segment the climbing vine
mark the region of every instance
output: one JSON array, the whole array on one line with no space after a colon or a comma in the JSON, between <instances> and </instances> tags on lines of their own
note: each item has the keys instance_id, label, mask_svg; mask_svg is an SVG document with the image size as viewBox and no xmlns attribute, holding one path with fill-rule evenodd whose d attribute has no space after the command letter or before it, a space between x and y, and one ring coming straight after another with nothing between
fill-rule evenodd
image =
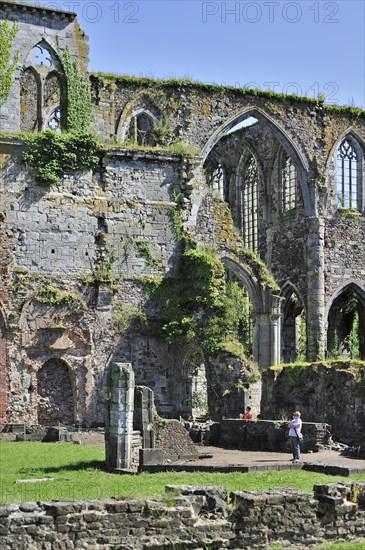
<instances>
[{"instance_id":1,"label":"climbing vine","mask_svg":"<svg viewBox=\"0 0 365 550\"><path fill-rule=\"evenodd\" d=\"M184 338L189 342L193 342L201 347L202 351L209 355L223 349L240 356L250 352L250 309L249 300L244 291L236 282L227 282L225 276L225 269L215 251L192 247L190 242L182 256L178 277L173 279L154 280L152 284L146 280L146 291L151 299L160 305L160 312L158 316L148 318L146 327L150 332L163 338L170 343L174 342L177 338Z\"/></svg>"},{"instance_id":2,"label":"climbing vine","mask_svg":"<svg viewBox=\"0 0 365 550\"><path fill-rule=\"evenodd\" d=\"M68 173L90 169L98 163L99 159L97 153L97 143L93 137L89 134L75 134L71 133L59 134L49 130L38 134L27 134L25 138L25 149L22 158L23 162L30 165L33 168L35 177L39 184L47 186L57 183L61 176Z\"/></svg>"},{"instance_id":3,"label":"climbing vine","mask_svg":"<svg viewBox=\"0 0 365 550\"><path fill-rule=\"evenodd\" d=\"M66 121L66 129L70 132L77 132L84 133L89 131L91 120L92 109L90 84L83 74L81 74L78 60L72 59L68 46L62 51L58 51L58 55L62 65L63 71L67 86Z\"/></svg>"},{"instance_id":4,"label":"climbing vine","mask_svg":"<svg viewBox=\"0 0 365 550\"><path fill-rule=\"evenodd\" d=\"M17 23L12 24L6 20L0 24L0 106L5 102L10 92L14 79L14 73L19 57L19 51L17 51L12 61L11 60L11 47L14 39L18 31L18 27Z\"/></svg>"}]
</instances>

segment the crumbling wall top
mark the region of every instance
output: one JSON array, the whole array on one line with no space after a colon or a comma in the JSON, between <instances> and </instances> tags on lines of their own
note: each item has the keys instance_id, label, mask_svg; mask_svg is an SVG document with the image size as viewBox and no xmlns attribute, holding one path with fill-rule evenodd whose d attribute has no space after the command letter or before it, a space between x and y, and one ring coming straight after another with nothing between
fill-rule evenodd
<instances>
[{"instance_id":1,"label":"crumbling wall top","mask_svg":"<svg viewBox=\"0 0 365 550\"><path fill-rule=\"evenodd\" d=\"M10 16L26 12L30 12L34 13L38 12L41 14L47 13L47 17L59 17L63 19L68 19L72 21L77 17L75 12L61 10L51 7L42 6L38 4L16 2L9 0L0 0L1 10L4 12L5 18L12 18L8 16Z\"/></svg>"}]
</instances>

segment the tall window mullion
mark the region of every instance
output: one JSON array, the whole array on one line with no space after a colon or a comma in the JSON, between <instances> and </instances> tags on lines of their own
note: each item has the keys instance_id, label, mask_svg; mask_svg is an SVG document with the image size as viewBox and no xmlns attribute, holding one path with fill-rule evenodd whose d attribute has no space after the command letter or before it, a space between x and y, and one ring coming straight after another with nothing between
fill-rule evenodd
<instances>
[{"instance_id":1,"label":"tall window mullion","mask_svg":"<svg viewBox=\"0 0 365 550\"><path fill-rule=\"evenodd\" d=\"M297 174L296 169L290 157L283 150L281 157L280 169L281 189L281 207L283 212L291 209L296 207L297 181Z\"/></svg>"},{"instance_id":2,"label":"tall window mullion","mask_svg":"<svg viewBox=\"0 0 365 550\"><path fill-rule=\"evenodd\" d=\"M252 156L247 165L244 178L244 183L243 198L244 202L243 207L243 220L244 238L246 246L252 250L256 251L258 247L258 232L257 221L258 211L257 213L258 203L257 197L258 191L258 177L257 164L254 158Z\"/></svg>"},{"instance_id":3,"label":"tall window mullion","mask_svg":"<svg viewBox=\"0 0 365 550\"><path fill-rule=\"evenodd\" d=\"M339 208L358 208L358 162L356 152L349 140L344 140L339 147L337 154L337 167L338 175L337 179L338 183L337 202Z\"/></svg>"}]
</instances>

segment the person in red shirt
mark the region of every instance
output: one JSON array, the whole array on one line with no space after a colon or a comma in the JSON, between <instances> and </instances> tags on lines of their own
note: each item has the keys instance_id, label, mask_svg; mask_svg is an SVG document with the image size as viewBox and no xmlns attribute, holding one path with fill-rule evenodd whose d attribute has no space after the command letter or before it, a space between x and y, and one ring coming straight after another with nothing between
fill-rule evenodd
<instances>
[{"instance_id":1,"label":"person in red shirt","mask_svg":"<svg viewBox=\"0 0 365 550\"><path fill-rule=\"evenodd\" d=\"M252 420L252 417L251 408L252 407L248 406L247 405L245 413L243 417L243 419L248 420Z\"/></svg>"}]
</instances>

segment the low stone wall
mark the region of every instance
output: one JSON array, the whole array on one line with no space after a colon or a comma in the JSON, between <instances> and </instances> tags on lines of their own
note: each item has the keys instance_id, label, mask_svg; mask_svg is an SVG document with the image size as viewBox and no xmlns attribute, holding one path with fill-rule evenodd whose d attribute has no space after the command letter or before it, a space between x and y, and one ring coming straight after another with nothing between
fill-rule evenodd
<instances>
[{"instance_id":1,"label":"low stone wall","mask_svg":"<svg viewBox=\"0 0 365 550\"><path fill-rule=\"evenodd\" d=\"M227 505L227 495L225 487L167 487L168 495L164 500L151 499L144 501L133 499L119 501L112 499L89 501L14 504L0 507L0 547L10 550L69 548L103 548L118 547L124 550L199 549L262 549L276 543L288 548L306 548L323 541L359 539L365 536L365 481L359 482L314 486L314 494L308 494L292 489L277 489L261 492L236 492L231 494L231 504Z\"/></svg>"},{"instance_id":2,"label":"low stone wall","mask_svg":"<svg viewBox=\"0 0 365 550\"><path fill-rule=\"evenodd\" d=\"M224 419L219 424L219 426L213 425L213 439L217 445L227 448L234 448L242 450L251 451L288 452L289 448L287 421L264 420L254 421L247 421L239 419ZM324 423L315 423L303 422L302 431L304 439L301 445L302 452L314 451L318 451L321 446L329 444L330 438L330 426Z\"/></svg>"}]
</instances>

